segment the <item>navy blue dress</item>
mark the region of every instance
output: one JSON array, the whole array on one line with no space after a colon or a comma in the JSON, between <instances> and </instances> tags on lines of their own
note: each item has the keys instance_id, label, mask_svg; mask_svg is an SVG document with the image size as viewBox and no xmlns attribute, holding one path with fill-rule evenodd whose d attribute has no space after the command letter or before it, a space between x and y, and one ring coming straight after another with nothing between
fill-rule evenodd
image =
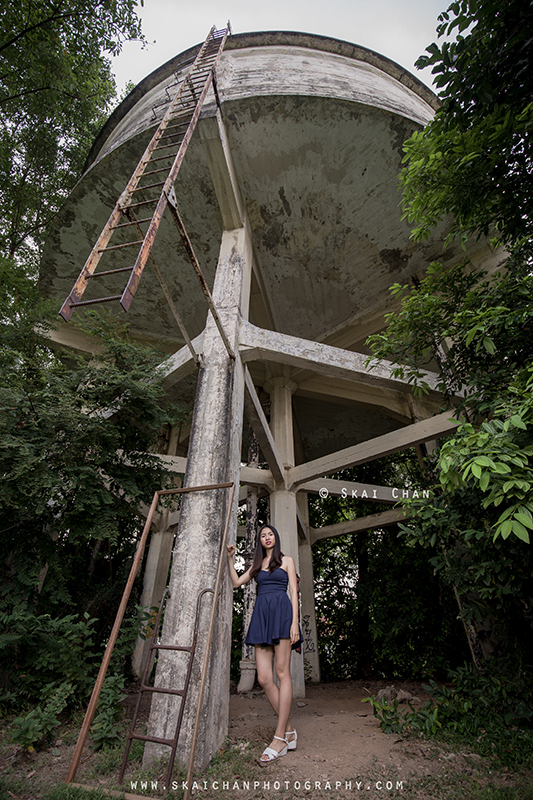
<instances>
[{"instance_id":1,"label":"navy blue dress","mask_svg":"<svg viewBox=\"0 0 533 800\"><path fill-rule=\"evenodd\" d=\"M287 594L288 572L279 566L271 573L266 570L262 570L256 575L257 589L257 596L251 620L245 641L246 644L266 646L279 644L280 639L290 639L290 631L293 615L291 602ZM292 648L298 647L299 643L295 643ZM300 630L300 642L302 640Z\"/></svg>"}]
</instances>

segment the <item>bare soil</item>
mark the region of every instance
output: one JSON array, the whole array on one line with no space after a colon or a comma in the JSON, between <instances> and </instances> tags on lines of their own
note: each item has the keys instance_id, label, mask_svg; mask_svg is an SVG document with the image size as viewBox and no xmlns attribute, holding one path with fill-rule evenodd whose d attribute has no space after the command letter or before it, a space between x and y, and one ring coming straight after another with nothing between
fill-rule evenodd
<instances>
[{"instance_id":1,"label":"bare soil","mask_svg":"<svg viewBox=\"0 0 533 800\"><path fill-rule=\"evenodd\" d=\"M420 800L447 798L478 797L471 788L482 791L484 786L512 787L511 774L492 772L479 756L464 749L457 752L425 740L405 740L381 730L369 704L361 701L388 685L383 682L351 681L307 686L305 699L294 699L292 717L298 736L297 749L263 767L257 761L275 731L275 716L261 690L241 695L231 694L228 745L219 762L199 778L193 794L206 800L226 800L232 798L251 800L299 797L303 795L315 800L356 797L362 790L366 799L390 796ZM81 717L58 730L59 737L49 747L30 754L11 744L5 730L0 732L0 800L37 800L48 797L50 790L64 782L81 723ZM95 752L88 740L75 782L105 790L117 790L122 748L111 751ZM123 789L138 796L180 799L182 775L176 774L177 787L171 792L163 787L164 765L144 776L138 760L129 764ZM422 703L427 699L420 684L395 685L416 695ZM136 696L130 695L125 702L126 712L132 707ZM140 785L143 777L149 779L148 789ZM130 713L125 713L125 730L129 724Z\"/></svg>"},{"instance_id":2,"label":"bare soil","mask_svg":"<svg viewBox=\"0 0 533 800\"><path fill-rule=\"evenodd\" d=\"M386 734L382 731L369 703L363 703L364 699L376 694L388 685L382 682L350 682L306 686L306 699L294 699L291 717L298 734L297 749L263 768L265 775L272 773L280 782L320 784L322 788L327 782L341 792L351 780L351 794L358 783L366 790L375 784L402 783L404 788L420 776L438 773L447 762L438 758L438 749L431 743L407 742L392 734ZM245 695L232 695L230 702L230 737L249 743L253 753L258 745L267 746L275 729L275 717L263 692L253 692ZM401 687L424 702L427 697L420 685L403 683ZM471 771L471 765L463 760L459 768Z\"/></svg>"}]
</instances>

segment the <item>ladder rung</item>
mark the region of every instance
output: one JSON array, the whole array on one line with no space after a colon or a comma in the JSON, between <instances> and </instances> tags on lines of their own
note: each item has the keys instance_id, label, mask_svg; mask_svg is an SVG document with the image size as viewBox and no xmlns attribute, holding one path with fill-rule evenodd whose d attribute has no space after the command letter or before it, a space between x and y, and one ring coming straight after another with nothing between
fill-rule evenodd
<instances>
[{"instance_id":1,"label":"ladder rung","mask_svg":"<svg viewBox=\"0 0 533 800\"><path fill-rule=\"evenodd\" d=\"M183 690L166 689L164 688L156 687L142 686L140 689L141 692L146 692L166 694L174 695L179 696L183 696Z\"/></svg>"},{"instance_id":2,"label":"ladder rung","mask_svg":"<svg viewBox=\"0 0 533 800\"><path fill-rule=\"evenodd\" d=\"M166 131L173 128L183 128L185 131L190 123L184 122L177 122L179 123L168 125L166 126L165 131Z\"/></svg>"},{"instance_id":3,"label":"ladder rung","mask_svg":"<svg viewBox=\"0 0 533 800\"><path fill-rule=\"evenodd\" d=\"M114 295L116 296L111 296L89 300L75 302L71 302L71 307L75 307L94 304L112 301L119 300L121 299L122 295Z\"/></svg>"},{"instance_id":4,"label":"ladder rung","mask_svg":"<svg viewBox=\"0 0 533 800\"><path fill-rule=\"evenodd\" d=\"M159 182L142 186L139 186L133 190L132 189L132 193L142 191L148 189L157 187L165 185L165 181L162 182Z\"/></svg>"},{"instance_id":5,"label":"ladder rung","mask_svg":"<svg viewBox=\"0 0 533 800\"><path fill-rule=\"evenodd\" d=\"M180 102L180 104L175 106L175 107L171 112L168 119L173 120L180 118L184 120L182 124L189 124L191 118L192 119L195 103L190 100L184 100Z\"/></svg>"},{"instance_id":6,"label":"ladder rung","mask_svg":"<svg viewBox=\"0 0 533 800\"><path fill-rule=\"evenodd\" d=\"M184 135L178 132L175 132L170 134L161 136L158 141L159 142L169 139L178 139L179 141L179 137Z\"/></svg>"},{"instance_id":7,"label":"ladder rung","mask_svg":"<svg viewBox=\"0 0 533 800\"><path fill-rule=\"evenodd\" d=\"M107 251L116 250L128 247L137 245L142 244L144 240L139 240L137 241L129 242L118 245L111 246L99 249L98 252L102 253Z\"/></svg>"},{"instance_id":8,"label":"ladder rung","mask_svg":"<svg viewBox=\"0 0 533 800\"><path fill-rule=\"evenodd\" d=\"M163 172L167 172L169 171L168 167L165 167L153 170L143 173L143 177L156 174Z\"/></svg>"},{"instance_id":9,"label":"ladder rung","mask_svg":"<svg viewBox=\"0 0 533 800\"><path fill-rule=\"evenodd\" d=\"M156 737L151 737L146 735L134 733L129 733L128 736L132 739L139 739L137 740L152 742L172 746L174 745L174 740L165 739Z\"/></svg>"},{"instance_id":10,"label":"ladder rung","mask_svg":"<svg viewBox=\"0 0 533 800\"><path fill-rule=\"evenodd\" d=\"M160 161L166 159L172 158L172 153L171 155L170 153L165 155L154 157L155 158L150 158L150 162L156 161Z\"/></svg>"},{"instance_id":11,"label":"ladder rung","mask_svg":"<svg viewBox=\"0 0 533 800\"><path fill-rule=\"evenodd\" d=\"M159 197L152 198L142 201L141 201L121 207L120 211L124 212L129 209L148 204L153 203L157 203L161 197L157 196Z\"/></svg>"},{"instance_id":12,"label":"ladder rung","mask_svg":"<svg viewBox=\"0 0 533 800\"><path fill-rule=\"evenodd\" d=\"M151 644L152 649L171 650L187 652L192 652L192 646L179 646L171 645L155 644Z\"/></svg>"},{"instance_id":13,"label":"ladder rung","mask_svg":"<svg viewBox=\"0 0 533 800\"><path fill-rule=\"evenodd\" d=\"M127 227L151 221L152 217L147 218L143 218L125 223L121 223L113 226L110 226L113 230Z\"/></svg>"},{"instance_id":14,"label":"ladder rung","mask_svg":"<svg viewBox=\"0 0 533 800\"><path fill-rule=\"evenodd\" d=\"M106 275L125 272L128 271L132 271L134 267L126 267L109 270L91 274L86 278L98 278Z\"/></svg>"},{"instance_id":15,"label":"ladder rung","mask_svg":"<svg viewBox=\"0 0 533 800\"><path fill-rule=\"evenodd\" d=\"M199 74L195 73L195 75L185 80L184 88L192 85L196 87L202 86L206 83L207 74L205 77Z\"/></svg>"},{"instance_id":16,"label":"ladder rung","mask_svg":"<svg viewBox=\"0 0 533 800\"><path fill-rule=\"evenodd\" d=\"M174 142L173 144L172 142L165 145L155 147L152 152L155 152L162 149L167 149L171 147L174 147L176 143Z\"/></svg>"}]
</instances>

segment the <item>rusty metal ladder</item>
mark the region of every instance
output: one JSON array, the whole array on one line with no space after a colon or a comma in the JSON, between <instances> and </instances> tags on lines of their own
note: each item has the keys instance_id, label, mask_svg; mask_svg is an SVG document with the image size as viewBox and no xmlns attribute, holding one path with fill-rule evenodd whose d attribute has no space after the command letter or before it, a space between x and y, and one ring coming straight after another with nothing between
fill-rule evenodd
<instances>
[{"instance_id":1,"label":"rusty metal ladder","mask_svg":"<svg viewBox=\"0 0 533 800\"><path fill-rule=\"evenodd\" d=\"M158 644L157 640L161 618L166 598L170 596L167 588L160 603L152 634L148 657L144 668L135 708L129 732L125 751L119 776L119 783L123 780L131 745L134 739L166 745L172 749L166 775L166 786L169 786L175 759L178 742L192 671L197 642L199 621L202 597L207 593L214 593L213 589L208 588L201 590L197 598L195 619L191 646L185 646ZM143 695L146 693L158 693L174 695L181 697L181 701L173 739L165 739L138 733L135 730ZM189 657L183 689L162 688L148 685L147 681L152 668L152 656L158 650L180 651L188 653Z\"/></svg>"},{"instance_id":2,"label":"rusty metal ladder","mask_svg":"<svg viewBox=\"0 0 533 800\"><path fill-rule=\"evenodd\" d=\"M213 599L203 661L194 728L191 744L187 777L188 785L191 780L200 724L203 700L211 651L211 643L216 617L217 603L226 562L225 553L230 520L235 492L235 483L229 482L207 485L159 490L155 492L135 555L127 582L86 712L66 777L64 781L80 788L95 788L74 782L105 678L136 576L140 568L145 548L159 501L161 497L170 495L226 489L230 490L226 501L227 506L221 541L215 586L201 591L197 600L196 617L193 638L195 648L198 629L200 601L207 592L213 593ZM121 772L122 777L132 738L141 738L139 734L128 738L128 746ZM150 739L164 743L177 744L179 733L178 728L174 740ZM185 690L154 689L163 693L179 694ZM167 775L171 775L175 754L175 748L169 764ZM185 698L182 694L179 725L181 728L181 718L184 708ZM189 650L189 647L173 646L158 649ZM160 620L164 601L164 597L160 604L158 626ZM190 654L189 669L192 669L194 651ZM188 800L191 791L185 790L184 800ZM142 682L145 683L147 675L146 667ZM190 674L186 679L188 688L190 681ZM151 657L146 664L149 668Z\"/></svg>"},{"instance_id":3,"label":"rusty metal ladder","mask_svg":"<svg viewBox=\"0 0 533 800\"><path fill-rule=\"evenodd\" d=\"M209 89L212 84L219 107L215 70L230 32L230 22L225 28L218 30L213 26L139 162L125 189L118 200L71 291L58 313L68 322L77 307L118 300L125 311L129 309L148 259L166 207L170 204L173 217L183 238L182 224L177 208L174 185ZM129 273L127 284L121 294L110 295L88 300L81 299L91 280L118 273ZM104 254L117 254L131 247L137 254L133 265L95 271ZM152 257L152 262L158 279L181 329L183 324L176 314L169 294ZM113 234L118 231L131 240L110 245ZM137 218L137 211L149 210L144 216ZM189 345L188 337L182 329Z\"/></svg>"}]
</instances>

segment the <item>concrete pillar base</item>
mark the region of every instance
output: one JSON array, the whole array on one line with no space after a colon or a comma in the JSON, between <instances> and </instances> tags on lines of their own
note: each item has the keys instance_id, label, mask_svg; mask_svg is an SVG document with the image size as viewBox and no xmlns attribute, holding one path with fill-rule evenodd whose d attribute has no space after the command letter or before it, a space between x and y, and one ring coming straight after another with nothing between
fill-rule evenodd
<instances>
[{"instance_id":1,"label":"concrete pillar base","mask_svg":"<svg viewBox=\"0 0 533 800\"><path fill-rule=\"evenodd\" d=\"M241 660L239 663L241 674L240 680L236 691L239 693L249 692L253 690L255 684L256 666L255 661L249 660Z\"/></svg>"}]
</instances>

